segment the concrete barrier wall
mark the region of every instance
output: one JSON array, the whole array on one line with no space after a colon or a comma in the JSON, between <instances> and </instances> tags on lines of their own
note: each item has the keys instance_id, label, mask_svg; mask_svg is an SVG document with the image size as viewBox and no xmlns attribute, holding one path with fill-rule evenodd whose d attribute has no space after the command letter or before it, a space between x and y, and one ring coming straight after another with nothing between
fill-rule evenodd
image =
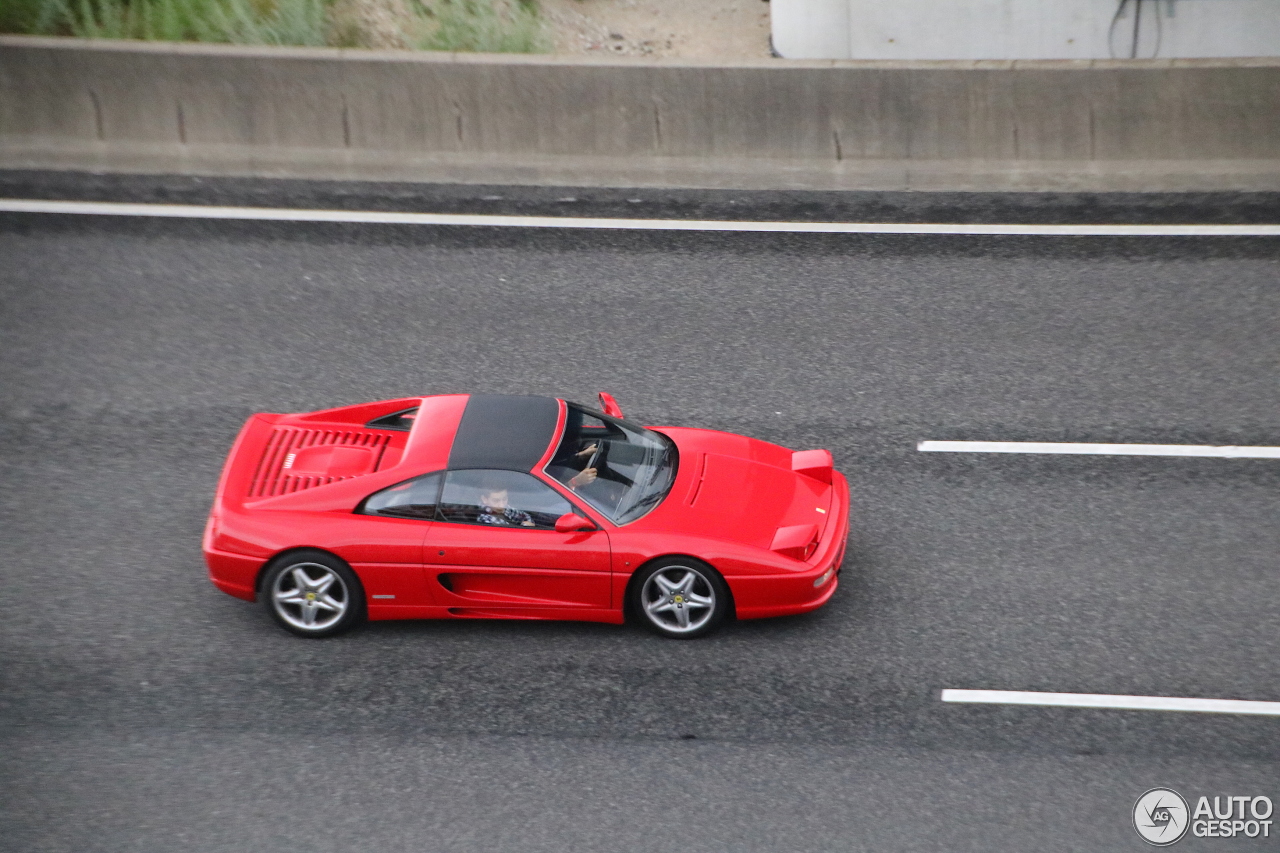
<instances>
[{"instance_id":1,"label":"concrete barrier wall","mask_svg":"<svg viewBox=\"0 0 1280 853\"><path fill-rule=\"evenodd\" d=\"M722 159L790 164L960 163L1004 169L1068 162L1086 170L1107 162L1280 161L1280 60L981 62L760 62L735 65L577 60L572 58L364 52L338 50L143 44L4 37L0 41L0 165L20 165L13 151L38 152L41 148L106 152L239 152L247 164L281 150L386 159L465 155L489 160L541 158L540 162L671 162Z\"/></svg>"}]
</instances>

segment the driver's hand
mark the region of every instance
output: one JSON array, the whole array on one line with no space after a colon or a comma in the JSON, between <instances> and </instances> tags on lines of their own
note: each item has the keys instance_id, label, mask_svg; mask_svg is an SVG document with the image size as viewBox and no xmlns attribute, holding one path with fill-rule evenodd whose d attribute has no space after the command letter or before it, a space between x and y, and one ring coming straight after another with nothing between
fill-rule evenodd
<instances>
[{"instance_id":1,"label":"driver's hand","mask_svg":"<svg viewBox=\"0 0 1280 853\"><path fill-rule=\"evenodd\" d=\"M531 527L535 526L535 522L531 520L526 520L522 522L522 526Z\"/></svg>"},{"instance_id":2,"label":"driver's hand","mask_svg":"<svg viewBox=\"0 0 1280 853\"><path fill-rule=\"evenodd\" d=\"M593 482L597 479L597 472L595 468L588 468L572 477L569 481L569 486L576 489L580 486L587 485Z\"/></svg>"},{"instance_id":3,"label":"driver's hand","mask_svg":"<svg viewBox=\"0 0 1280 853\"><path fill-rule=\"evenodd\" d=\"M593 454L594 454L597 449L597 444L594 443L574 455L578 457L588 457Z\"/></svg>"}]
</instances>

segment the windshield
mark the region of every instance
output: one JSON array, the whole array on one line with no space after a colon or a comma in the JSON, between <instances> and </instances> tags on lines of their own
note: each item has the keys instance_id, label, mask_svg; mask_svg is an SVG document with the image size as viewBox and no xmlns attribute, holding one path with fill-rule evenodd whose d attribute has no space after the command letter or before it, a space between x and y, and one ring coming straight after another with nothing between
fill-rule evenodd
<instances>
[{"instance_id":1,"label":"windshield","mask_svg":"<svg viewBox=\"0 0 1280 853\"><path fill-rule=\"evenodd\" d=\"M660 434L578 405L569 403L563 438L546 471L616 523L623 524L636 520L658 505L667 495L675 479L678 455L674 441Z\"/></svg>"}]
</instances>

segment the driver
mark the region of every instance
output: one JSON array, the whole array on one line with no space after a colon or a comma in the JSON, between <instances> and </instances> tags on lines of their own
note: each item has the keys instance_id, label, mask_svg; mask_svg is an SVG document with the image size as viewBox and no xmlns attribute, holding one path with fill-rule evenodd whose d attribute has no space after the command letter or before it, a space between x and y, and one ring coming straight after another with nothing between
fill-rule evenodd
<instances>
[{"instance_id":1,"label":"driver","mask_svg":"<svg viewBox=\"0 0 1280 853\"><path fill-rule=\"evenodd\" d=\"M509 493L507 489L495 489L480 495L480 503L482 511L478 519L479 523L502 526L515 526L532 527L536 525L529 513L513 508L509 506Z\"/></svg>"},{"instance_id":2,"label":"driver","mask_svg":"<svg viewBox=\"0 0 1280 853\"><path fill-rule=\"evenodd\" d=\"M586 464L596 452L598 448L597 443L593 443L569 457L559 459L554 463L561 467L574 468ZM572 490L576 491L579 487L591 484L597 479L598 471L594 466L579 471L567 480L562 480Z\"/></svg>"}]
</instances>

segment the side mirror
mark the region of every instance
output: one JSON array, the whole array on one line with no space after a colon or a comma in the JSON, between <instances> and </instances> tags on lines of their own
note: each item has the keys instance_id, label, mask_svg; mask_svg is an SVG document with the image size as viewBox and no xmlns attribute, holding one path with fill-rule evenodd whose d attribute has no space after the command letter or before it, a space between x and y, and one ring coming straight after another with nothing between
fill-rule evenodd
<instances>
[{"instance_id":1,"label":"side mirror","mask_svg":"<svg viewBox=\"0 0 1280 853\"><path fill-rule=\"evenodd\" d=\"M565 533L592 530L596 529L594 523L587 519L573 512L565 514L558 518L555 524L555 531Z\"/></svg>"},{"instance_id":2,"label":"side mirror","mask_svg":"<svg viewBox=\"0 0 1280 853\"><path fill-rule=\"evenodd\" d=\"M624 418L623 412L613 396L606 392L599 392L598 396L600 404L601 411L610 416L621 419Z\"/></svg>"}]
</instances>

